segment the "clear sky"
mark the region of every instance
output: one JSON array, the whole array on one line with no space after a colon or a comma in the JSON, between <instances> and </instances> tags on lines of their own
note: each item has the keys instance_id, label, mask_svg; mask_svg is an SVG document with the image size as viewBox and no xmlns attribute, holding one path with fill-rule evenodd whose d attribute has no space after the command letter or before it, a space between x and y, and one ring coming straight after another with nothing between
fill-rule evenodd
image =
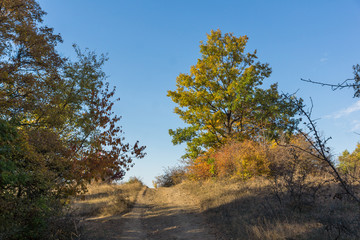
<instances>
[{"instance_id":1,"label":"clear sky","mask_svg":"<svg viewBox=\"0 0 360 240\"><path fill-rule=\"evenodd\" d=\"M206 39L206 33L219 28L223 33L230 32L237 36L247 35L249 39L247 50L252 51L257 48L259 61L269 63L273 71L271 77L265 81L265 86L278 81L280 91L292 93L298 90L298 95L308 102L311 96L314 104L313 117L319 118L318 127L324 135L333 138L329 143L336 155L346 149L353 150L360 138L355 132L360 133L360 99L354 99L352 90L332 91L328 88L302 82L301 78L332 83L337 83L353 76L352 66L360 62L360 0L308 0L294 1L244 0L240 1L186 0L145 0L141 1L133 0L40 0L39 3L48 14L45 18L45 24L54 28L56 33L60 33L65 41L59 47L59 52L66 56L73 57L74 52L71 46L74 42L82 48L88 48L99 53L108 53L109 59L104 68L110 83L117 88L117 96L122 100L116 104L115 112L123 117L121 121L127 141L132 142L139 140L141 144L147 146L145 158L137 161L135 167L129 171L125 179L131 176L139 176L149 187L154 177L162 173L164 167L176 165L186 146L173 146L167 131L184 125L173 111L174 105L166 95L168 90L174 90L176 78L180 73L187 73L200 56L199 51L199 42Z\"/></svg>"}]
</instances>

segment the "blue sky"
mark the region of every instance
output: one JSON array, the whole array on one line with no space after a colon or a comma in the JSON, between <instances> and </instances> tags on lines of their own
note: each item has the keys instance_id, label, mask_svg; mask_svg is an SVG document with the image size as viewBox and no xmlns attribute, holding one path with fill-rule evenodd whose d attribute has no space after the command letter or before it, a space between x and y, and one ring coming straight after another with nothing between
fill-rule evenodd
<instances>
[{"instance_id":1,"label":"blue sky","mask_svg":"<svg viewBox=\"0 0 360 240\"><path fill-rule=\"evenodd\" d=\"M302 82L301 78L332 83L337 83L352 77L352 66L360 61L360 0L294 1L271 1L265 0L221 1L203 0L165 1L79 0L42 0L38 2L48 14L45 18L45 24L54 28L56 33L60 33L65 41L57 49L65 56L74 57L74 52L71 46L74 42L82 48L88 48L99 53L108 53L109 59L104 68L110 83L117 88L117 96L122 99L116 104L115 112L123 117L121 121L127 141L132 142L139 140L141 144L146 145L147 157L137 161L135 166L125 177L140 176L149 187L154 177L162 173L164 167L176 165L186 146L173 146L167 131L184 125L172 111L175 106L166 95L168 90L174 90L176 77L181 73L187 73L200 56L199 51L199 42L206 39L206 33L219 28L223 33L230 32L237 36L247 35L249 39L247 51L258 50L259 61L269 63L273 71L271 77L265 81L265 86L278 81L280 91L292 93L298 91L297 95L309 103L310 96L314 102L313 117L319 118L318 127L324 135L333 138L329 143L336 155L346 149L353 150L360 138L355 132L360 133L360 99L354 99L352 90L332 91L328 88Z\"/></svg>"}]
</instances>

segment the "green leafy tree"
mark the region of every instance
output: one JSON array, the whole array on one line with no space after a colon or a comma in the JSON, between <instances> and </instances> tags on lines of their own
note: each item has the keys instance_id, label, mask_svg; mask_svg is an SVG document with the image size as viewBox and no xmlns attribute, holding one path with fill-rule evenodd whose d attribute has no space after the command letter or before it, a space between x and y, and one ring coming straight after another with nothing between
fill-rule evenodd
<instances>
[{"instance_id":1,"label":"green leafy tree","mask_svg":"<svg viewBox=\"0 0 360 240\"><path fill-rule=\"evenodd\" d=\"M63 204L68 197L75 195L84 189L85 183L95 179L110 180L121 179L129 168L133 166L133 160L144 157L144 147L137 142L133 144L126 143L119 122L121 118L113 113L115 88L111 89L101 68L107 59L104 55L98 56L92 51L81 51L75 47L78 58L74 61L61 57L56 50L56 45L62 41L60 35L53 33L53 29L42 25L42 19L45 13L35 0L2 0L0 4L0 176L0 239L71 239L70 235L66 236L56 236L52 234L60 231L49 232L56 216L62 213Z\"/></svg>"},{"instance_id":2,"label":"green leafy tree","mask_svg":"<svg viewBox=\"0 0 360 240\"><path fill-rule=\"evenodd\" d=\"M58 72L61 68L64 62L63 58L59 56L55 49L56 45L62 41L61 36L53 33L53 29L45 26L41 26L42 18L45 14L35 0L3 0L0 5L0 77L1 81L0 102L1 108L0 113L3 118L11 119L13 121L18 121L26 118L30 115L40 117L52 109L49 106L50 100L55 104L55 100L59 95L59 91L55 90L61 86L61 80ZM36 117L32 120L36 121Z\"/></svg>"},{"instance_id":3,"label":"green leafy tree","mask_svg":"<svg viewBox=\"0 0 360 240\"><path fill-rule=\"evenodd\" d=\"M223 34L218 30L207 35L207 42L201 42L200 48L201 56L196 65L192 66L189 74L181 73L176 80L176 90L168 92L168 96L179 106L175 108L175 113L189 126L169 131L174 144L187 143L187 154L183 157L195 158L206 149L223 145L229 139L243 140L250 139L258 140L262 137L271 138L275 137L282 131L290 131L296 120L292 118L297 111L278 93L277 84L271 85L269 89L260 88L264 79L270 76L271 72L269 65L256 62L256 51L249 53L245 53L245 47L248 40L247 36L237 37L230 33Z\"/></svg>"},{"instance_id":4,"label":"green leafy tree","mask_svg":"<svg viewBox=\"0 0 360 240\"><path fill-rule=\"evenodd\" d=\"M355 150L351 153L348 151L346 149L338 159L339 163L338 167L340 171L353 177L359 178L360 168L360 144L357 144L357 146Z\"/></svg>"},{"instance_id":5,"label":"green leafy tree","mask_svg":"<svg viewBox=\"0 0 360 240\"><path fill-rule=\"evenodd\" d=\"M74 62L68 62L65 68L63 79L64 79L63 99L59 108L62 113L60 116L64 116L63 122L59 131L61 136L73 151L72 160L76 159L78 176L83 180L99 179L106 180L112 180L121 179L130 168L134 165L133 160L137 158L145 157L144 146L140 146L138 142L132 144L126 143L121 126L118 124L121 118L113 113L112 109L115 103L112 99L115 93L115 88L111 89L109 85L106 81L106 76L102 69L103 65L107 59L104 55L98 56L93 52L86 51L82 52L77 48L75 48L78 56L78 61Z\"/></svg>"}]
</instances>

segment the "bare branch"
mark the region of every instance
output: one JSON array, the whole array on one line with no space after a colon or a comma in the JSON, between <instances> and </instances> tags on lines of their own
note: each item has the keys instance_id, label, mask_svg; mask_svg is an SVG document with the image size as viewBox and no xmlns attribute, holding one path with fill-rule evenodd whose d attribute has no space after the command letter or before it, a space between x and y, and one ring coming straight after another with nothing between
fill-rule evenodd
<instances>
[{"instance_id":1,"label":"bare branch","mask_svg":"<svg viewBox=\"0 0 360 240\"><path fill-rule=\"evenodd\" d=\"M331 84L322 82L314 81L310 79L305 79L301 78L301 81L307 82L309 83L318 84L318 85L331 87L333 91L340 89L346 88L350 88L358 86L358 84L354 83L348 83L351 81L355 81L355 79L347 79L343 82L338 84Z\"/></svg>"},{"instance_id":2,"label":"bare branch","mask_svg":"<svg viewBox=\"0 0 360 240\"><path fill-rule=\"evenodd\" d=\"M317 129L316 124L316 120L311 119L311 112L304 110L304 105L292 95L283 94L284 97L289 100L297 107L300 114L305 117L306 121L305 125L310 132L306 132L298 127L297 131L304 136L318 154L315 154L310 151L306 150L294 145L290 145L310 154L315 157L324 162L330 167L331 171L334 176L336 181L340 183L344 191L354 200L360 205L360 199L356 195L351 189L347 182L341 176L333 163L331 159L330 151L329 147L326 147L326 143L330 138L325 139L321 137Z\"/></svg>"}]
</instances>

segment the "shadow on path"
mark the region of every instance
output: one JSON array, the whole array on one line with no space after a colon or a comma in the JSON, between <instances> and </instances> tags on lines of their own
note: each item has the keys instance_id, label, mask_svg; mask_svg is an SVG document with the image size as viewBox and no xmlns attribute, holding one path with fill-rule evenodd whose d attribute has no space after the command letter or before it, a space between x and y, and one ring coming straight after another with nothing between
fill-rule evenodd
<instances>
[{"instance_id":1,"label":"shadow on path","mask_svg":"<svg viewBox=\"0 0 360 240\"><path fill-rule=\"evenodd\" d=\"M88 219L86 222L87 235L81 239L93 240L112 239L110 240L121 239L153 239L160 240L183 239L209 240L216 239L210 232L208 227L199 211L194 207L179 204L178 201L172 201L172 198L180 197L167 193L167 189L159 191L145 188L139 193L137 201L132 211L121 216L116 216L92 219Z\"/></svg>"}]
</instances>

